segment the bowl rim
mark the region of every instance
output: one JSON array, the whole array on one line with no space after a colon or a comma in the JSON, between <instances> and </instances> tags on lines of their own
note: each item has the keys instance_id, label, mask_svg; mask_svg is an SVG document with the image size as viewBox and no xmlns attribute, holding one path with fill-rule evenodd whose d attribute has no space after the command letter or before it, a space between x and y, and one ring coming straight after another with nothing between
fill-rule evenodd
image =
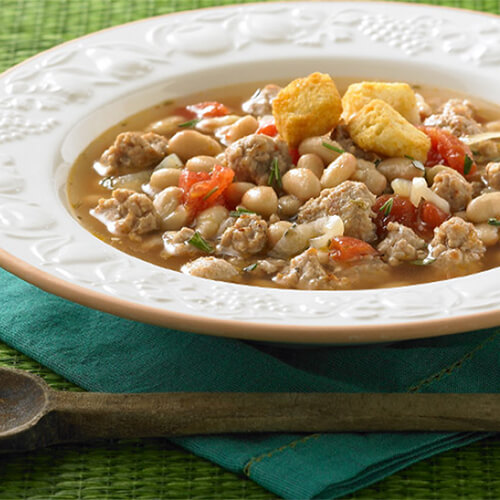
<instances>
[{"instance_id":1,"label":"bowl rim","mask_svg":"<svg viewBox=\"0 0 500 500\"><path fill-rule=\"evenodd\" d=\"M292 325L242 321L200 316L155 307L106 294L66 280L37 268L0 247L0 264L6 270L44 290L79 304L129 319L180 330L185 330L203 334L262 341L329 344L346 342L346 332L351 338L360 337L355 343L370 343L391 340L401 340L430 337L497 326L500 322L500 310L485 311L455 317L434 319L423 319L419 321L352 325ZM98 34L155 19L162 19L181 14L240 7L270 5L292 5L300 2L292 1L260 2L217 6L170 13L142 19L96 31L68 41L39 53L9 68L0 75L2 77L33 60L66 46ZM490 13L454 7L431 5L425 5L424 8L435 7L439 10L448 9L487 16L499 20L500 16ZM374 3L417 6L408 2L378 2ZM353 4L373 4L374 0L354 0ZM344 0L321 0L312 3L340 3ZM379 335L383 332L383 340ZM307 335L303 336L306 328Z\"/></svg>"}]
</instances>

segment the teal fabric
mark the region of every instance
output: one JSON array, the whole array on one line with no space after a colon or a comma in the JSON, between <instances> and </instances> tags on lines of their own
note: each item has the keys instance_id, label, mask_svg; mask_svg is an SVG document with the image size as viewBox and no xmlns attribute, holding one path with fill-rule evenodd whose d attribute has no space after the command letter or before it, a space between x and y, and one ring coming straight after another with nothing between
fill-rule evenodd
<instances>
[{"instance_id":1,"label":"teal fabric","mask_svg":"<svg viewBox=\"0 0 500 500\"><path fill-rule=\"evenodd\" d=\"M301 349L244 342L179 332L123 319L77 305L42 291L0 269L0 339L84 388L93 391L125 392L184 391L288 391L311 392L345 391L350 392L374 391L391 392L498 392L500 388L500 328L438 338L377 346L328 347ZM414 462L439 452L466 444L486 436L478 433L344 433L307 435L295 434L227 435L175 439L176 443L233 471L245 474L268 489L286 498L336 498L364 487Z\"/></svg>"}]
</instances>

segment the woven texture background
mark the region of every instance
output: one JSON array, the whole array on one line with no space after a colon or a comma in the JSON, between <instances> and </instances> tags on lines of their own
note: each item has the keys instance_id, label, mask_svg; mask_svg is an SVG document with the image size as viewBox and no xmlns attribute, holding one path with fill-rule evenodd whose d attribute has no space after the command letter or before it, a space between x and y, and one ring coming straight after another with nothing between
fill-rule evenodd
<instances>
[{"instance_id":1,"label":"woven texture background","mask_svg":"<svg viewBox=\"0 0 500 500\"><path fill-rule=\"evenodd\" d=\"M248 479L239 477L187 452L175 448L165 440L137 440L102 443L82 446L62 446L24 455L0 457L0 499L42 499L53 498L74 499L168 499L207 498L270 499L276 497ZM237 3L230 0L0 0L0 71L52 46L96 30L150 16L216 5ZM361 499L500 499L500 438L485 441L423 461L349 497ZM19 353L0 343L0 365L21 368L41 375L54 389L79 390L68 382ZM500 0L438 0L424 3L468 8L500 14Z\"/></svg>"}]
</instances>

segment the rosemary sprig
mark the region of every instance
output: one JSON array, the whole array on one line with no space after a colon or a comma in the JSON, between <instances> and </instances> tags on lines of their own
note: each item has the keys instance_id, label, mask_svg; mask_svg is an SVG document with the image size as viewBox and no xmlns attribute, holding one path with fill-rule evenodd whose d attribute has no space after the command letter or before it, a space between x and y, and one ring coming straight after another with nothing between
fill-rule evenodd
<instances>
[{"instance_id":1,"label":"rosemary sprig","mask_svg":"<svg viewBox=\"0 0 500 500\"><path fill-rule=\"evenodd\" d=\"M326 142L322 142L322 146L326 148L341 154L346 152L342 149L332 145Z\"/></svg>"},{"instance_id":2,"label":"rosemary sprig","mask_svg":"<svg viewBox=\"0 0 500 500\"><path fill-rule=\"evenodd\" d=\"M473 160L466 154L464 160L464 175L468 175L470 172L473 164Z\"/></svg>"},{"instance_id":3,"label":"rosemary sprig","mask_svg":"<svg viewBox=\"0 0 500 500\"><path fill-rule=\"evenodd\" d=\"M195 127L198 122L201 120L199 119L193 119L182 123L177 126L180 128L191 128Z\"/></svg>"},{"instance_id":4,"label":"rosemary sprig","mask_svg":"<svg viewBox=\"0 0 500 500\"><path fill-rule=\"evenodd\" d=\"M281 174L279 167L278 158L274 156L270 171L268 181L268 185L271 186L275 183L280 188L282 187L282 183Z\"/></svg>"},{"instance_id":5,"label":"rosemary sprig","mask_svg":"<svg viewBox=\"0 0 500 500\"><path fill-rule=\"evenodd\" d=\"M254 211L246 210L248 209L241 207L239 207L232 211L230 211L229 215L232 217L238 217L245 214L255 214L255 212Z\"/></svg>"},{"instance_id":6,"label":"rosemary sprig","mask_svg":"<svg viewBox=\"0 0 500 500\"><path fill-rule=\"evenodd\" d=\"M214 250L212 246L204 239L198 231L196 231L192 237L188 240L188 243L198 249L207 253L212 253Z\"/></svg>"},{"instance_id":7,"label":"rosemary sprig","mask_svg":"<svg viewBox=\"0 0 500 500\"><path fill-rule=\"evenodd\" d=\"M390 212L391 213L393 206L394 200L393 198L389 198L379 209L379 211L383 212L385 216L389 216Z\"/></svg>"}]
</instances>

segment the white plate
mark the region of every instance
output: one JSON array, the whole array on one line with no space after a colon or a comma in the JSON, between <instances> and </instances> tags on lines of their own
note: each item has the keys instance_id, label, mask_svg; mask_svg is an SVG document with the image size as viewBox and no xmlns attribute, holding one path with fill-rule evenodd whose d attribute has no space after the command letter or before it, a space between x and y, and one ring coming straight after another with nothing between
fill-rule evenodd
<instances>
[{"instance_id":1,"label":"white plate","mask_svg":"<svg viewBox=\"0 0 500 500\"><path fill-rule=\"evenodd\" d=\"M457 279L401 288L358 291L306 291L267 289L209 281L160 268L117 251L89 234L69 213L64 187L70 166L84 147L103 131L124 118L155 103L207 88L252 81L292 78L317 70L339 76L384 78L456 89L500 104L500 17L447 8L394 3L310 2L234 6L179 13L145 20L99 32L54 48L27 61L0 76L0 265L42 288L85 305L133 319L196 332L258 340L301 343L356 343L388 341L439 335L500 324L500 268Z\"/></svg>"}]
</instances>

